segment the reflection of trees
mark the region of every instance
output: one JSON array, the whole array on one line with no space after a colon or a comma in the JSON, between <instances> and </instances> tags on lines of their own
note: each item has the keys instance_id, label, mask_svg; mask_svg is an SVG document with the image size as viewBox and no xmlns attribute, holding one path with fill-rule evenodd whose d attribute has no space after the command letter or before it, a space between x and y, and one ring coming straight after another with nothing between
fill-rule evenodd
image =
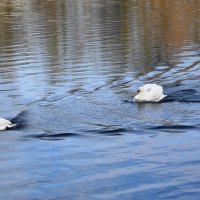
<instances>
[{"instance_id":1,"label":"reflection of trees","mask_svg":"<svg viewBox=\"0 0 200 200\"><path fill-rule=\"evenodd\" d=\"M0 66L2 74L1 73L1 78L15 78L16 74L15 75L15 71L13 71L8 74L7 71L7 66L9 66L12 64L12 60L14 60L13 55L15 55L17 51L16 47L18 43L16 41L16 36L14 31L13 30L14 21L11 19L15 18L11 16L16 12L16 8L13 6L12 1L7 0L7 1L4 0L0 2ZM8 60L9 62L7 63L3 61L7 59L10 59Z\"/></svg>"},{"instance_id":2,"label":"reflection of trees","mask_svg":"<svg viewBox=\"0 0 200 200\"><path fill-rule=\"evenodd\" d=\"M127 1L128 3L126 15L128 13L130 23L129 30L129 36L131 43L130 48L132 48L129 59L133 59L140 58L141 62L139 61L140 67L148 67L150 63L150 65L162 63L170 64L170 60L169 56L173 48L180 48L184 46L186 41L189 43L199 38L199 13L197 7L199 7L199 1L193 1L193 4L189 1L167 1L158 0L154 1L136 1L135 4L131 1ZM133 58L131 55L137 55L137 52L139 55ZM136 42L137 39L140 42Z\"/></svg>"},{"instance_id":3,"label":"reflection of trees","mask_svg":"<svg viewBox=\"0 0 200 200\"><path fill-rule=\"evenodd\" d=\"M192 2L183 0L184 1L165 1L159 0L155 1L152 1L152 9L151 14L154 28L158 24L156 23L160 18L160 28L162 32L163 40L165 41L165 45L169 44L178 47L176 48L182 47L186 40L187 41L192 41L197 38L195 38L195 34L197 34L193 32L198 32L195 26L199 25L199 14L198 9L196 9L199 3L199 1L193 1L193 4ZM157 34L157 29L154 29L154 34Z\"/></svg>"},{"instance_id":4,"label":"reflection of trees","mask_svg":"<svg viewBox=\"0 0 200 200\"><path fill-rule=\"evenodd\" d=\"M71 0L55 1L38 0L32 1L13 1L5 0L0 2L0 28L1 46L5 47L11 44L22 43L25 54L31 56L34 61L39 64L41 71L44 71L48 78L50 84L55 84L59 82L65 81L67 76L74 81L79 78L79 71L86 71L82 75L87 77L88 67L92 70L95 78L95 72L97 76L101 73L105 77L109 72L116 79L120 79L127 69L125 66L129 67L144 73L150 71L153 66L162 63L170 63L169 55L172 49L176 48L180 49L187 42L199 39L199 13L197 7L199 7L199 1L195 0L191 2L186 0L168 1L159 0L145 1L146 0L136 1L129 0L121 1L108 1L104 0L88 1ZM16 52L11 54L17 56Z\"/></svg>"}]
</instances>

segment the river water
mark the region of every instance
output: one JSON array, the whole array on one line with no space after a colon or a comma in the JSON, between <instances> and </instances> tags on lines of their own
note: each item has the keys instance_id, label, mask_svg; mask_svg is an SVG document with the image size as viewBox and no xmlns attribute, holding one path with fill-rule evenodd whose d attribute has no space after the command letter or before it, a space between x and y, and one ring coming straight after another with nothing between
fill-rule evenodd
<instances>
[{"instance_id":1,"label":"river water","mask_svg":"<svg viewBox=\"0 0 200 200\"><path fill-rule=\"evenodd\" d=\"M83 1L73 0L33 0L29 1L15 0L1 0L0 8L0 116L18 123L18 128L0 132L0 199L38 200L73 199L79 200L98 199L135 199L139 200L154 199L174 199L179 200L200 199L200 40L200 0L153 1L119 0L89 0ZM134 103L127 101L132 99L138 87L146 83L155 83L163 85L167 99L160 103Z\"/></svg>"}]
</instances>

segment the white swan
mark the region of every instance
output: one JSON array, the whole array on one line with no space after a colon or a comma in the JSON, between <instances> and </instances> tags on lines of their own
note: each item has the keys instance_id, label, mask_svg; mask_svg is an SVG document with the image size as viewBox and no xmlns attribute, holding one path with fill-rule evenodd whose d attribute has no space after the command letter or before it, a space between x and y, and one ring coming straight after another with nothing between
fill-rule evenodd
<instances>
[{"instance_id":1,"label":"white swan","mask_svg":"<svg viewBox=\"0 0 200 200\"><path fill-rule=\"evenodd\" d=\"M18 124L12 124L9 120L2 118L0 118L0 132L1 130L5 130L5 129L14 127Z\"/></svg>"},{"instance_id":2,"label":"white swan","mask_svg":"<svg viewBox=\"0 0 200 200\"><path fill-rule=\"evenodd\" d=\"M140 87L137 91L137 93L134 98L134 101L139 102L158 102L167 96L163 94L163 90L162 86L155 84L145 84L144 86Z\"/></svg>"}]
</instances>

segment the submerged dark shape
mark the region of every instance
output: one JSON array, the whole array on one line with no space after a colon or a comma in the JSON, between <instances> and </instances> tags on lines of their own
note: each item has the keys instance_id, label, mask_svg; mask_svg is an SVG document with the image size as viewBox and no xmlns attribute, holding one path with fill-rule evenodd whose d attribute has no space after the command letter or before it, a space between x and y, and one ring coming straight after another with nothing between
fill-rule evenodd
<instances>
[{"instance_id":1,"label":"submerged dark shape","mask_svg":"<svg viewBox=\"0 0 200 200\"><path fill-rule=\"evenodd\" d=\"M200 103L200 94L198 94L198 92L194 89L184 89L176 91L175 91L168 94L168 95L165 99L164 98L162 102L169 102L173 101L174 103L174 101L181 102L186 102L190 103L195 102Z\"/></svg>"},{"instance_id":2,"label":"submerged dark shape","mask_svg":"<svg viewBox=\"0 0 200 200\"><path fill-rule=\"evenodd\" d=\"M21 112L17 115L17 116L10 120L13 124L15 124L17 125L13 128L18 129L25 128L26 124L26 120L27 114L28 111L26 110Z\"/></svg>"}]
</instances>

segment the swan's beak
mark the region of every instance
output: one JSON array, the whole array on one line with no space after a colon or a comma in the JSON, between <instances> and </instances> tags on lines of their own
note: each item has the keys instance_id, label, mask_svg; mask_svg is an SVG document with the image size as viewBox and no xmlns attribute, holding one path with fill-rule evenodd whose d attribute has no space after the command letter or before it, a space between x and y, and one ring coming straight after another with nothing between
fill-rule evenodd
<instances>
[{"instance_id":1,"label":"swan's beak","mask_svg":"<svg viewBox=\"0 0 200 200\"><path fill-rule=\"evenodd\" d=\"M136 95L135 94L134 99L138 99L138 95Z\"/></svg>"},{"instance_id":2,"label":"swan's beak","mask_svg":"<svg viewBox=\"0 0 200 200\"><path fill-rule=\"evenodd\" d=\"M138 96L140 92L141 91L137 91L135 94L133 99L135 102L139 100Z\"/></svg>"},{"instance_id":3,"label":"swan's beak","mask_svg":"<svg viewBox=\"0 0 200 200\"><path fill-rule=\"evenodd\" d=\"M137 95L139 94L135 94L134 97L134 99L137 99Z\"/></svg>"}]
</instances>

